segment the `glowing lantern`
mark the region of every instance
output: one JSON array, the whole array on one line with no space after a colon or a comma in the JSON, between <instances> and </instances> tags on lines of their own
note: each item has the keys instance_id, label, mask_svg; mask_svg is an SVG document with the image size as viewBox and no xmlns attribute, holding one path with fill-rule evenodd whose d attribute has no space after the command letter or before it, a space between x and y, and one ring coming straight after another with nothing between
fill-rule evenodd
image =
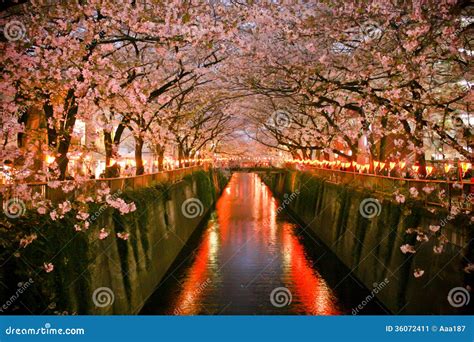
<instances>
[{"instance_id":1,"label":"glowing lantern","mask_svg":"<svg viewBox=\"0 0 474 342\"><path fill-rule=\"evenodd\" d=\"M48 165L52 164L55 160L55 157L50 155L46 155L45 160L45 161Z\"/></svg>"},{"instance_id":2,"label":"glowing lantern","mask_svg":"<svg viewBox=\"0 0 474 342\"><path fill-rule=\"evenodd\" d=\"M394 162L390 162L389 165L391 171L395 166L397 164Z\"/></svg>"},{"instance_id":3,"label":"glowing lantern","mask_svg":"<svg viewBox=\"0 0 474 342\"><path fill-rule=\"evenodd\" d=\"M374 164L374 168L378 168L380 163L379 161L374 161L373 164Z\"/></svg>"},{"instance_id":4,"label":"glowing lantern","mask_svg":"<svg viewBox=\"0 0 474 342\"><path fill-rule=\"evenodd\" d=\"M406 163L407 162L401 161L400 160L399 165L400 169L403 169L405 167Z\"/></svg>"},{"instance_id":5,"label":"glowing lantern","mask_svg":"<svg viewBox=\"0 0 474 342\"><path fill-rule=\"evenodd\" d=\"M415 165L413 165L412 168L416 174L417 172L418 174L419 168L419 166Z\"/></svg>"},{"instance_id":6,"label":"glowing lantern","mask_svg":"<svg viewBox=\"0 0 474 342\"><path fill-rule=\"evenodd\" d=\"M385 163L384 162L380 162L380 170L381 170L385 167Z\"/></svg>"},{"instance_id":7,"label":"glowing lantern","mask_svg":"<svg viewBox=\"0 0 474 342\"><path fill-rule=\"evenodd\" d=\"M434 166L427 166L426 169L427 175L430 175L432 172L434 168L432 167Z\"/></svg>"},{"instance_id":8,"label":"glowing lantern","mask_svg":"<svg viewBox=\"0 0 474 342\"><path fill-rule=\"evenodd\" d=\"M467 171L471 168L471 163L463 162L461 164L461 168L463 172L463 177Z\"/></svg>"},{"instance_id":9,"label":"glowing lantern","mask_svg":"<svg viewBox=\"0 0 474 342\"><path fill-rule=\"evenodd\" d=\"M445 163L444 168L445 173L449 173L450 169L451 171L452 165L450 164L446 164Z\"/></svg>"}]
</instances>

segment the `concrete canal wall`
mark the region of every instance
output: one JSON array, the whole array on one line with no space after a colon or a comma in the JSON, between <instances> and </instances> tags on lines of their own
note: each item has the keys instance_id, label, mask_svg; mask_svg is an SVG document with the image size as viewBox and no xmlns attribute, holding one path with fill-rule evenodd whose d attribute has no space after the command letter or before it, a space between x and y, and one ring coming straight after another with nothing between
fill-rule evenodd
<instances>
[{"instance_id":1,"label":"concrete canal wall","mask_svg":"<svg viewBox=\"0 0 474 342\"><path fill-rule=\"evenodd\" d=\"M377 297L393 314L460 314L473 312L473 297L468 305L462 305L458 308L450 304L448 298L451 290L451 300L460 302L462 295L473 296L467 289L474 287L472 274L465 271L465 267L473 261L473 228L469 218L450 219L448 212L442 210L434 213L420 206L400 205L388 196L383 196L347 186L328 182L307 173L296 171L282 171L261 176L277 197L286 199L298 189L300 194L288 201L290 210L305 223L310 231L323 241L369 290L386 279L390 282L377 293ZM362 202L368 198L377 198L380 204L376 215L372 218L363 217L359 211ZM416 241L417 233L408 234L407 229L420 227L426 234L428 241ZM416 253L402 253L400 247L407 244L416 246ZM429 230L429 226L440 226L440 230L435 233ZM443 252L438 254L433 249L443 244ZM419 277L414 276L415 270L422 270L423 274Z\"/></svg>"},{"instance_id":2,"label":"concrete canal wall","mask_svg":"<svg viewBox=\"0 0 474 342\"><path fill-rule=\"evenodd\" d=\"M22 230L30 229L32 224L37 224L40 232L32 245L19 250L18 258L11 257L2 267L0 279L9 288L1 287L2 302L11 302L5 312L29 314L137 314L146 300L152 293L172 264L189 238L206 217L228 180L227 176L218 171L197 171L173 184L168 183L122 192L120 197L136 203L136 211L122 216L118 211L110 208L98 210L95 220L87 232L75 232L72 224L75 220L59 222L35 223L36 216L21 218L15 223L23 226ZM25 283L30 278L31 282L18 298L8 299L15 293L18 283ZM48 273L42 269L43 261L47 262L53 260L54 270ZM103 239L98 238L101 228L106 228L109 236ZM117 238L117 233L130 233L128 240Z\"/></svg>"}]
</instances>

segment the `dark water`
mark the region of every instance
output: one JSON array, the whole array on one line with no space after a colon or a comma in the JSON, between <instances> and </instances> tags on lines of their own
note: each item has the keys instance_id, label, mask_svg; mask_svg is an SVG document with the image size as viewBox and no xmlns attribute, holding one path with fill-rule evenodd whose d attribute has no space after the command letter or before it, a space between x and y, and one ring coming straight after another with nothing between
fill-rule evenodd
<instances>
[{"instance_id":1,"label":"dark water","mask_svg":"<svg viewBox=\"0 0 474 342\"><path fill-rule=\"evenodd\" d=\"M313 236L308 234L287 214L277 214L279 203L256 174L235 173L218 202L205 228L192 238L155 292L146 303L141 314L195 315L200 314L294 314L329 315L350 314L370 293L353 277L348 269ZM359 314L382 314L386 312L376 300L372 299Z\"/></svg>"}]
</instances>

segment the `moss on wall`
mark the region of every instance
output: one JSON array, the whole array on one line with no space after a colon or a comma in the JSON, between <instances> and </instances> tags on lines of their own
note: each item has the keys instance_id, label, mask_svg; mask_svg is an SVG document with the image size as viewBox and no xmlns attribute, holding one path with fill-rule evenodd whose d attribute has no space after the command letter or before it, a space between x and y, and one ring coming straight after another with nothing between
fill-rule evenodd
<instances>
[{"instance_id":1,"label":"moss on wall","mask_svg":"<svg viewBox=\"0 0 474 342\"><path fill-rule=\"evenodd\" d=\"M113 208L106 208L91 224L87 231L75 231L74 225L77 221L74 212L69 212L63 219L54 221L49 216L30 211L16 219L2 218L0 222L0 260L1 264L0 281L7 286L0 289L1 303L12 302L6 309L2 308L4 313L39 314L131 314L139 311L144 302L153 291L179 253L184 243L203 219L229 178L215 171L193 173L183 181L173 184L160 183L147 188L124 192L119 196L128 202L133 201L138 209L134 212L123 215ZM181 204L189 197L198 198L203 204L205 212L192 219L182 216ZM101 288L109 288L114 297L109 305L97 306L93 300L93 292ZM24 248L19 247L19 239L30 234L37 234L36 240ZM19 282L23 284L31 278L32 282L15 300L10 300L17 292ZM54 271L46 273L43 263L54 263ZM104 227L110 236L99 240L99 232ZM117 233L129 233L129 240L117 239ZM92 213L100 209L92 207Z\"/></svg>"},{"instance_id":2,"label":"moss on wall","mask_svg":"<svg viewBox=\"0 0 474 342\"><path fill-rule=\"evenodd\" d=\"M348 186L342 186L316 177L309 173L294 171L288 171L264 175L264 180L278 197L299 190L299 195L290 205L290 209L304 222L308 223L311 231L325 243L367 288L371 289L374 283L379 283L386 278L391 282L378 294L378 298L395 314L459 314L472 312L472 304L458 308L451 306L447 300L448 292L455 287L474 288L473 276L464 270L468 263L473 263L473 230L470 218L462 215L450 220L446 220L449 214L445 209L426 208L421 202L410 200L401 205L390 198L375 192ZM363 217L359 212L362 201L369 198L377 199L380 204L380 211L372 218ZM416 253L402 253L400 247L406 244L415 246ZM434 247L443 245L443 253L434 253ZM442 226L438 232L430 231L429 226ZM418 277L414 276L415 270L424 270L423 276ZM428 241L423 240L426 235Z\"/></svg>"}]
</instances>

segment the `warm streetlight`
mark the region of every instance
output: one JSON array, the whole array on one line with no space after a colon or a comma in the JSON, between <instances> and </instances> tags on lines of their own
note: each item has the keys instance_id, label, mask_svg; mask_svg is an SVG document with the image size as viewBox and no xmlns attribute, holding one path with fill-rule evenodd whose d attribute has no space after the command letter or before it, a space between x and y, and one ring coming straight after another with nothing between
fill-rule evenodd
<instances>
[{"instance_id":1,"label":"warm streetlight","mask_svg":"<svg viewBox=\"0 0 474 342\"><path fill-rule=\"evenodd\" d=\"M55 157L50 155L46 155L45 157L45 161L47 165L49 165L53 163L55 161Z\"/></svg>"},{"instance_id":2,"label":"warm streetlight","mask_svg":"<svg viewBox=\"0 0 474 342\"><path fill-rule=\"evenodd\" d=\"M463 162L460 163L463 174L463 178L464 177L466 173L471 167L471 163Z\"/></svg>"}]
</instances>

